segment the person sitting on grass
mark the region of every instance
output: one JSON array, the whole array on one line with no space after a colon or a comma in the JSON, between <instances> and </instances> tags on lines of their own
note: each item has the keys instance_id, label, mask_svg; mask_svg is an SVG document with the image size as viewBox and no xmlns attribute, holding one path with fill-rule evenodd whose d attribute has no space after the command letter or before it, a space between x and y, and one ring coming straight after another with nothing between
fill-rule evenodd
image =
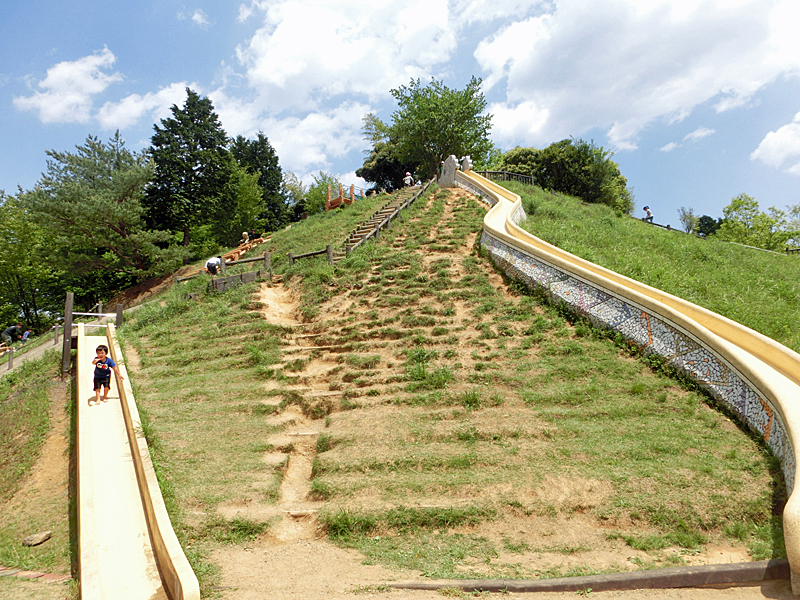
<instances>
[{"instance_id":1,"label":"person sitting on grass","mask_svg":"<svg viewBox=\"0 0 800 600\"><path fill-rule=\"evenodd\" d=\"M93 382L93 388L95 392L95 405L101 402L107 402L110 388L111 369L119 376L120 381L124 379L117 365L108 355L108 347L104 345L99 345L96 349L96 356L91 363L95 366ZM101 389L105 391L101 399ZM89 405L93 404L90 400Z\"/></svg>"}]
</instances>

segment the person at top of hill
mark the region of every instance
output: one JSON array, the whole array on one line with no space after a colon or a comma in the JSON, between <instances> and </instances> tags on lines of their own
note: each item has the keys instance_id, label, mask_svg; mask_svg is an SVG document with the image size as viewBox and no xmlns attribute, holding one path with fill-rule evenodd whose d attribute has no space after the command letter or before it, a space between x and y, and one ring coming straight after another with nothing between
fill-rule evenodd
<instances>
[{"instance_id":1,"label":"person at top of hill","mask_svg":"<svg viewBox=\"0 0 800 600\"><path fill-rule=\"evenodd\" d=\"M654 222L653 221L653 215L648 205L643 208L644 212L645 210L646 216L644 220L650 223Z\"/></svg>"},{"instance_id":2,"label":"person at top of hill","mask_svg":"<svg viewBox=\"0 0 800 600\"><path fill-rule=\"evenodd\" d=\"M125 378L120 372L118 367L113 359L108 356L108 347L104 345L99 345L96 349L96 356L91 363L95 366L93 381L93 388L95 392L95 403L107 402L110 388L111 369L115 372L121 381ZM101 399L101 388L104 392Z\"/></svg>"},{"instance_id":3,"label":"person at top of hill","mask_svg":"<svg viewBox=\"0 0 800 600\"><path fill-rule=\"evenodd\" d=\"M406 172L406 174L403 180L405 187L409 187L414 185L414 179L410 172Z\"/></svg>"}]
</instances>

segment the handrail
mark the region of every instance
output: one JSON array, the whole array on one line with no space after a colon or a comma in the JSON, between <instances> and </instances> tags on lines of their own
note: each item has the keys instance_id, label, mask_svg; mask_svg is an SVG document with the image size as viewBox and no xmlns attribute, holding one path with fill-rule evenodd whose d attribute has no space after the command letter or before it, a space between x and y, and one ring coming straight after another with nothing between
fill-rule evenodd
<instances>
[{"instance_id":1,"label":"handrail","mask_svg":"<svg viewBox=\"0 0 800 600\"><path fill-rule=\"evenodd\" d=\"M493 260L501 265L510 275L531 285L543 285L551 296L600 325L618 331L648 351L662 354L675 367L683 370L740 416L750 427L759 432L781 462L789 497L783 513L785 544L792 574L792 586L795 593L800 592L800 493L793 494L797 451L800 447L800 355L763 335L713 312L572 255L524 231L517 224L525 215L519 196L474 172L459 172L455 174L456 184L489 199L494 205L485 217L482 244L488 248ZM627 311L629 323L635 320L630 313L641 310L638 327L622 330L609 314L616 308L620 313ZM719 382L710 375L712 366L717 369ZM584 295L598 301L590 306ZM560 274L551 278L548 273Z\"/></svg>"}]
</instances>

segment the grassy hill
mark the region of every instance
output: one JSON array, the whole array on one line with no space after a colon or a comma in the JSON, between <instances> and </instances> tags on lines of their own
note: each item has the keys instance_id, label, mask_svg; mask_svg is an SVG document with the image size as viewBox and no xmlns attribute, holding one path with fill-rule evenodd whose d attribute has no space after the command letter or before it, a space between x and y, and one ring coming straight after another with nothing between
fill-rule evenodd
<instances>
[{"instance_id":1,"label":"grassy hill","mask_svg":"<svg viewBox=\"0 0 800 600\"><path fill-rule=\"evenodd\" d=\"M628 217L616 217L611 209L603 205L584 204L577 198L545 192L540 189L511 182L508 187L521 196L528 218L522 227L542 239L580 257L714 311L772 338L800 353L800 255L789 256L762 251L709 238L705 239L675 231L668 231Z\"/></svg>"},{"instance_id":2,"label":"grassy hill","mask_svg":"<svg viewBox=\"0 0 800 600\"><path fill-rule=\"evenodd\" d=\"M744 559L783 555L780 513L784 495L779 470L768 452L700 393L635 360L600 333L513 286L509 288L476 244L486 209L462 191L441 191L414 206L406 220L335 267L315 259L289 265L279 256L320 248L343 238L341 219L357 219L360 206L310 219L272 237L275 265L289 287L240 288L217 296L205 294L205 281L194 280L138 311L122 331L135 389L175 524L205 587L219 581L255 547L277 560L293 560L287 542L323 536L332 543L357 549L367 561L397 570L398 574L447 578L546 577L702 562L710 547L724 546Z\"/></svg>"},{"instance_id":3,"label":"grassy hill","mask_svg":"<svg viewBox=\"0 0 800 600\"><path fill-rule=\"evenodd\" d=\"M339 243L353 226L373 213L387 198L362 200L346 209L314 217L275 234L267 245L282 283L244 286L221 294L209 294L207 275L172 287L132 314L120 333L148 441L174 525L208 596L220 584L253 595L270 596L269 577L252 577L268 560L270 571L289 575L306 558L299 549L316 542L315 568L304 570L302 585L310 596L326 597L321 581L381 596L379 587L361 589L363 580L349 579L363 562L381 566L396 578L549 577L701 563L722 550L729 561L784 556L780 515L786 492L774 457L703 394L628 354L604 335L502 279L477 245L485 209L461 190L440 190L414 205L399 224L334 267L317 257L290 265L286 257ZM772 306L796 306L796 287L777 281L796 261L667 232L577 201L522 189L533 232L566 249L704 305L735 318L741 304L760 306L750 327L780 331L782 319L769 314ZM22 448L40 443L45 425L41 379L31 373L0 384L0 428ZM45 553L17 554L18 533L42 525L34 517L0 527L0 552L5 565L28 568L64 567L68 550L66 537ZM36 452L28 449L3 463L2 512L21 504L19 493ZM685 276L693 264L713 265L718 278ZM22 413L37 415L28 431L18 428ZM344 567L338 547L357 549ZM717 292L715 280L739 282ZM700 292L720 303L709 306Z\"/></svg>"}]
</instances>

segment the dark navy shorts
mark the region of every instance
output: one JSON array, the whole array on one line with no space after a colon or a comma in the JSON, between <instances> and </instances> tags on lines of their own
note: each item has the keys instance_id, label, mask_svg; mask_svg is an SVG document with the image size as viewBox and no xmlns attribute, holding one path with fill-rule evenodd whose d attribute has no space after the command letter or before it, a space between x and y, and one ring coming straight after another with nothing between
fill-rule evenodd
<instances>
[{"instance_id":1,"label":"dark navy shorts","mask_svg":"<svg viewBox=\"0 0 800 600\"><path fill-rule=\"evenodd\" d=\"M93 390L98 390L104 387L110 389L110 376L105 378L93 378L93 386L94 384Z\"/></svg>"}]
</instances>

